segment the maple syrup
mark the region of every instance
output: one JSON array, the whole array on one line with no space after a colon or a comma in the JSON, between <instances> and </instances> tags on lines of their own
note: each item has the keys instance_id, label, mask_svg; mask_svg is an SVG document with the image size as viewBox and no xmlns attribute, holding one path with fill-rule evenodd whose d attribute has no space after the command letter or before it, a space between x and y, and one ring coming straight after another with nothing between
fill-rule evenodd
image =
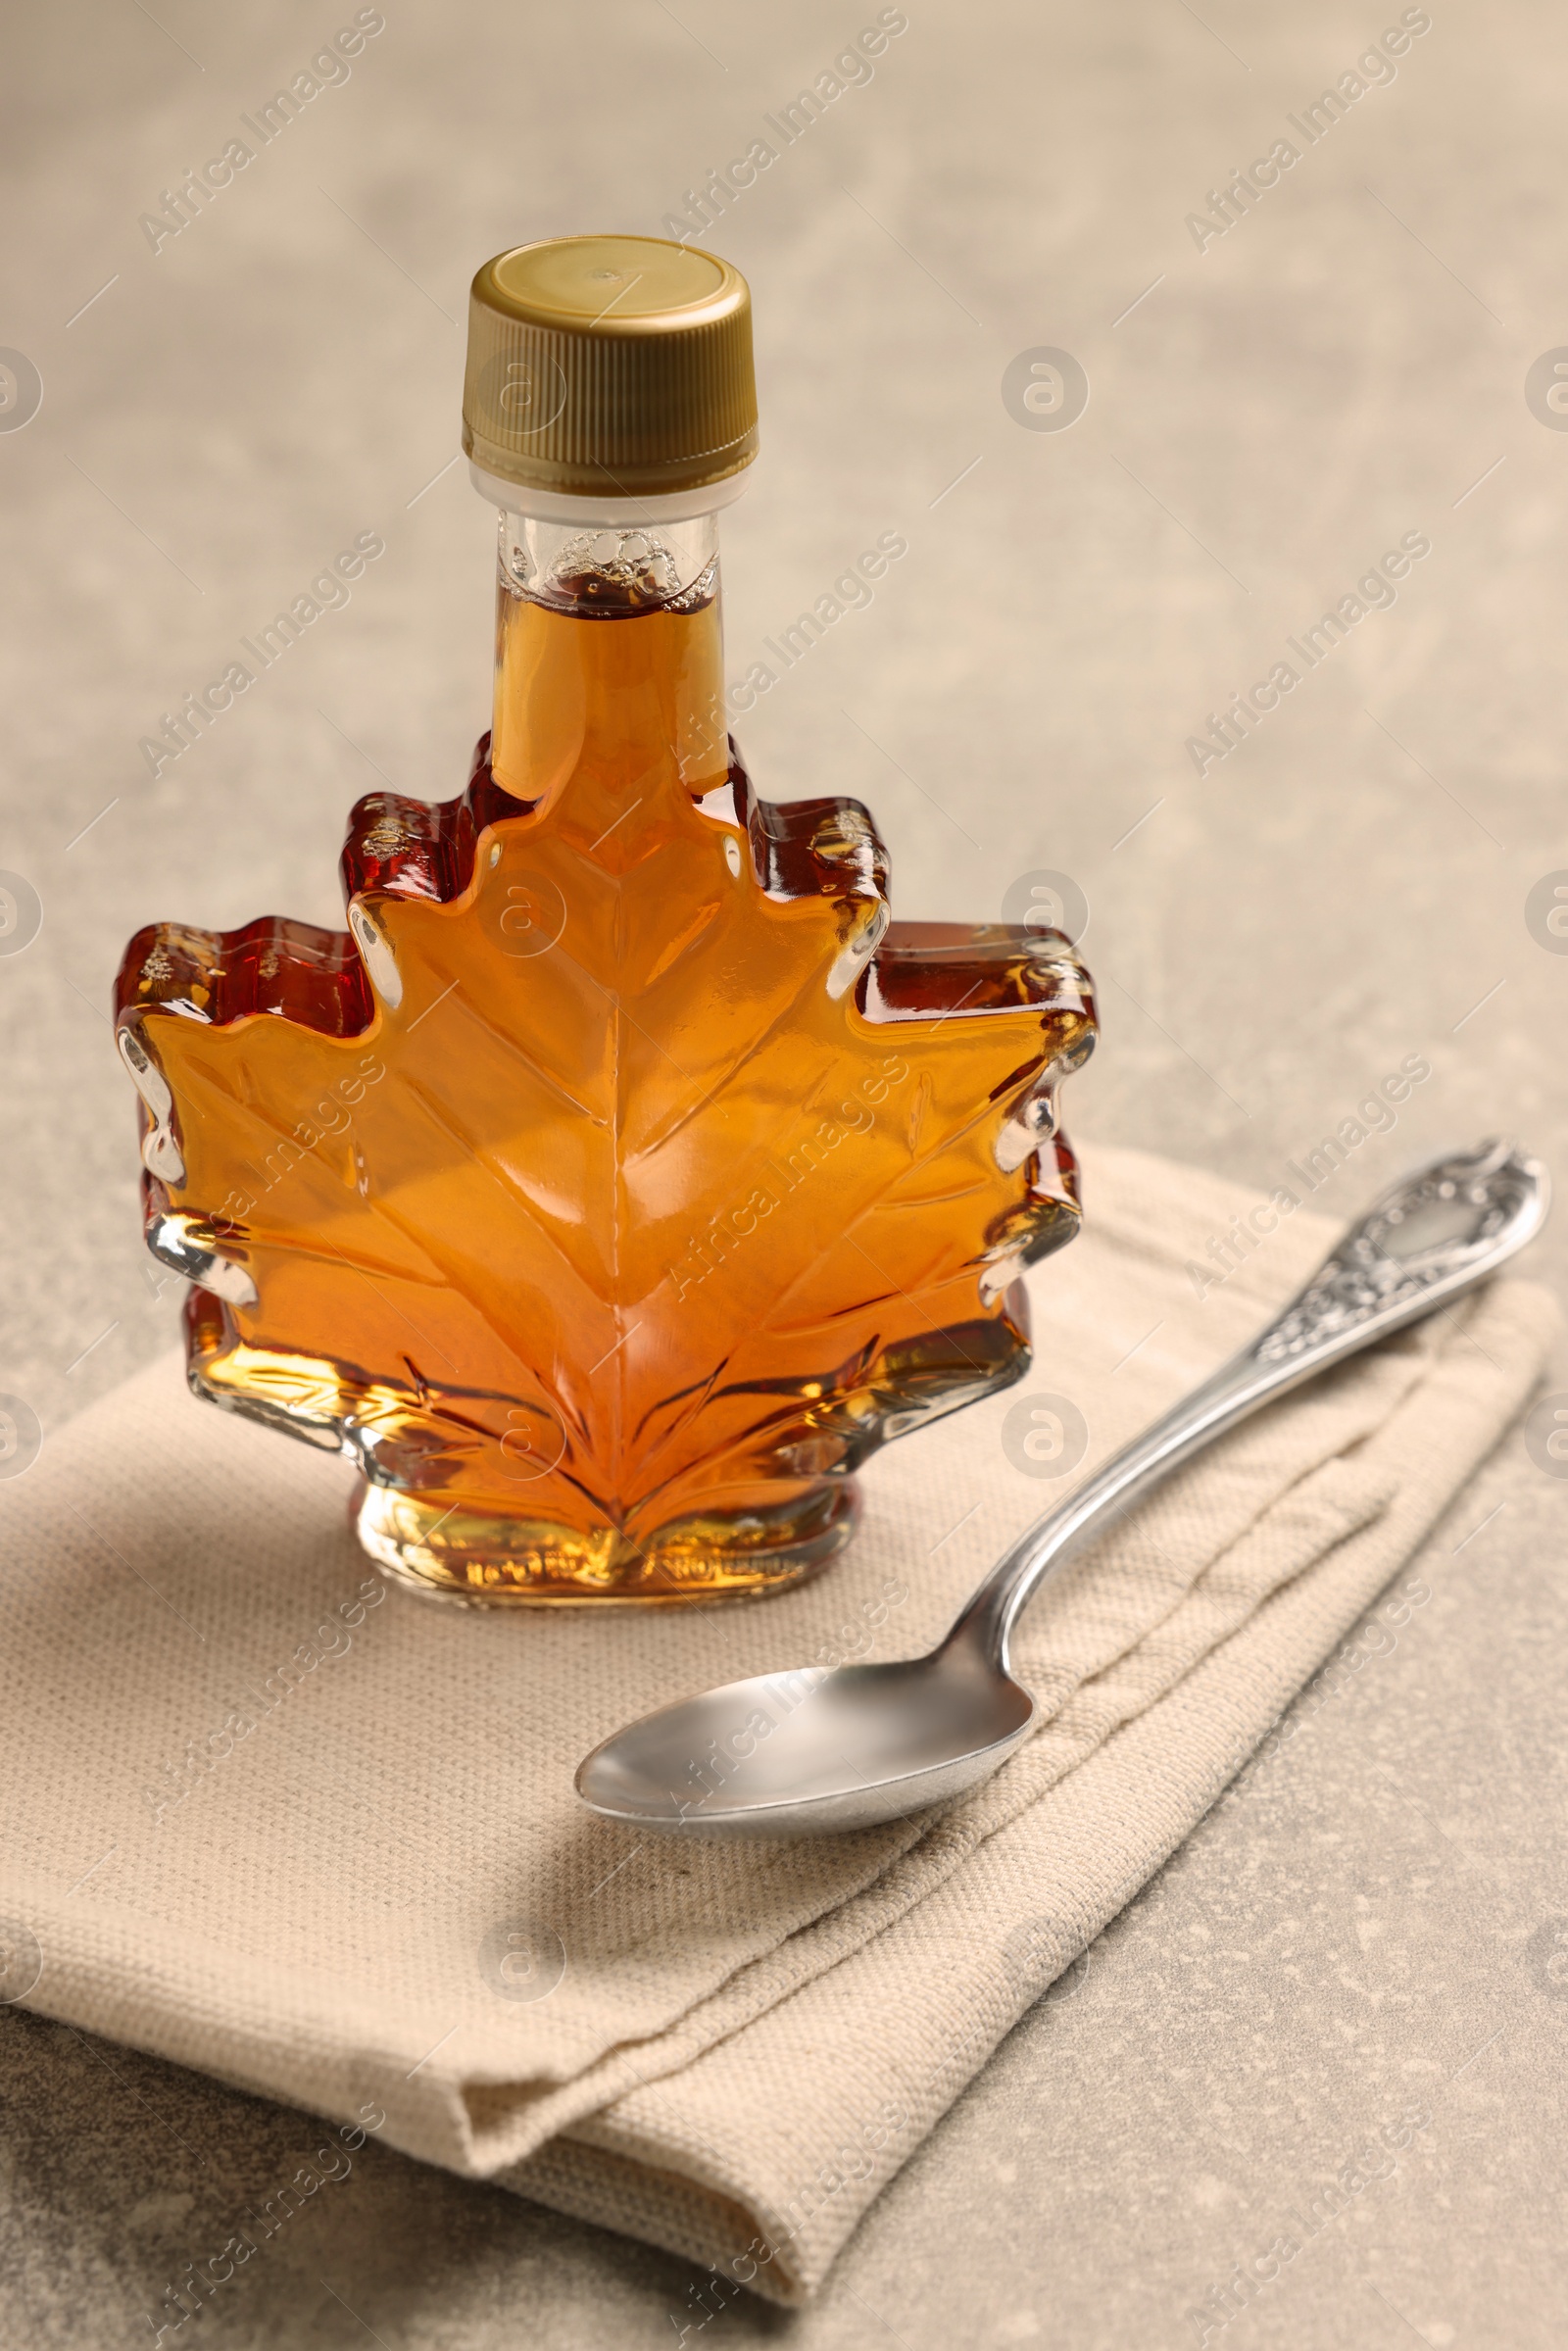
<instances>
[{"instance_id":1,"label":"maple syrup","mask_svg":"<svg viewBox=\"0 0 1568 2351\"><path fill-rule=\"evenodd\" d=\"M387 793L362 800L342 855L348 934L265 917L230 934L160 923L131 942L116 1002L122 1053L141 1095L149 1246L192 1281L185 1325L192 1384L199 1394L345 1453L358 1463L360 1540L388 1574L467 1600L640 1603L766 1591L812 1573L850 1539L857 1503L853 1470L884 1442L1006 1384L1028 1363L1027 1307L1018 1273L1077 1227L1073 1159L1055 1130L1054 1091L1095 1038L1082 967L1063 937L1006 926L890 923L886 857L870 817L838 797L770 804L757 796L724 728L715 507L750 458L744 401L729 474L709 478L715 425L699 430L685 487L669 482L669 448L616 447L603 461L665 477L618 501L564 478L573 462L566 425L517 429L547 448L499 446L482 427L507 425L498 394L468 431L482 484L501 508L494 715L465 794L435 807ZM610 271L743 317L727 266L653 239L562 240L495 263L475 281L543 314ZM526 363L481 352L477 382L554 381L530 344Z\"/></svg>"}]
</instances>

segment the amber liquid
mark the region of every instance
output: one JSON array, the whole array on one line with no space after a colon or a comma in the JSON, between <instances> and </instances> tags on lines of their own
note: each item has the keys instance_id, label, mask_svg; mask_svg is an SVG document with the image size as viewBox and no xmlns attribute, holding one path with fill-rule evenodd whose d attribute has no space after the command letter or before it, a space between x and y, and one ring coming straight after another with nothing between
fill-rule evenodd
<instances>
[{"instance_id":1,"label":"amber liquid","mask_svg":"<svg viewBox=\"0 0 1568 2351\"><path fill-rule=\"evenodd\" d=\"M367 1476L356 1518L363 1543L390 1573L468 1599L645 1601L771 1588L812 1572L850 1536L856 1464L885 1440L1018 1377L1029 1357L1020 1267L1075 1230L1071 1159L1054 1134L1054 1084L1088 1053L1094 1027L1083 976L1060 938L994 927L886 925L886 860L865 811L845 800L761 804L724 740L717 601L586 615L502 594L493 744L460 800L437 807L378 794L355 809L343 864L355 939L269 918L227 935L158 925L128 949L118 1004L149 1062L147 1225L158 1253L198 1275L187 1317L193 1382L212 1397L354 1454Z\"/></svg>"}]
</instances>

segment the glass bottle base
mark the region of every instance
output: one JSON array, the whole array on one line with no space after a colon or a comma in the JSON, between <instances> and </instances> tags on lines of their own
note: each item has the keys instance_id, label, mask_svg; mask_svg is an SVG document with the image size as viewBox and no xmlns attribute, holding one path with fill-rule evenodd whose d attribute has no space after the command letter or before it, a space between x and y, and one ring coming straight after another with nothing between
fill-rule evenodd
<instances>
[{"instance_id":1,"label":"glass bottle base","mask_svg":"<svg viewBox=\"0 0 1568 2351\"><path fill-rule=\"evenodd\" d=\"M471 1605L654 1605L765 1594L803 1583L825 1567L850 1542L859 1517L859 1493L853 1479L838 1478L815 1485L789 1502L766 1508L706 1513L670 1523L640 1547L612 1527L586 1533L523 1514L489 1511L365 1484L355 1497L350 1517L361 1544L387 1579L433 1595Z\"/></svg>"}]
</instances>

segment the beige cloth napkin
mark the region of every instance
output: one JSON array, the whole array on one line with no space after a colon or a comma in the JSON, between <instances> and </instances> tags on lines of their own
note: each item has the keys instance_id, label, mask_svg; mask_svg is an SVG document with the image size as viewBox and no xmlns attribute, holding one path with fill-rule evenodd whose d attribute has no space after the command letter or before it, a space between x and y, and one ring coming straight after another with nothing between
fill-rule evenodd
<instances>
[{"instance_id":1,"label":"beige cloth napkin","mask_svg":"<svg viewBox=\"0 0 1568 2351\"><path fill-rule=\"evenodd\" d=\"M1086 1234L1035 1276L1036 1368L1018 1389L891 1447L870 1466L858 1542L816 1585L759 1604L628 1614L471 1613L381 1587L346 1534L347 1467L186 1397L175 1363L157 1364L53 1439L30 1473L0 1488L0 1642L12 1690L0 1884L0 1995L346 2123L383 2109L385 2136L412 2154L678 2250L781 2302L807 2298L858 2218L1026 2007L1158 1866L1486 1455L1538 1378L1553 1311L1534 1286L1509 1281L1310 1388L1201 1457L1036 1602L1015 1660L1049 1721L994 1783L937 1817L839 1838L749 1847L643 1841L588 1817L570 1792L575 1760L610 1730L675 1694L826 1654L908 1655L932 1641L979 1572L1070 1483L1027 1475L1003 1430L1021 1398L1050 1392L1081 1412L1090 1437L1079 1477L1242 1342L1317 1262L1336 1228L1303 1208L1201 1299L1190 1267L1250 1199L1226 1183L1131 1152L1088 1153Z\"/></svg>"}]
</instances>

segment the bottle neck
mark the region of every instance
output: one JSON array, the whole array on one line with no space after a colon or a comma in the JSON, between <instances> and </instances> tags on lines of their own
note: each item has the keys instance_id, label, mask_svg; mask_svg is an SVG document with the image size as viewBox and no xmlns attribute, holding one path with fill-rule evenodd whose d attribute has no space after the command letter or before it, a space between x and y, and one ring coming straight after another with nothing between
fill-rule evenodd
<instances>
[{"instance_id":1,"label":"bottle neck","mask_svg":"<svg viewBox=\"0 0 1568 2351\"><path fill-rule=\"evenodd\" d=\"M500 522L492 773L501 788L521 802L550 805L570 793L573 816L585 826L619 822L639 800L650 808L671 792L698 799L723 783L728 763L723 683L716 514L655 521L546 518L503 509Z\"/></svg>"}]
</instances>

